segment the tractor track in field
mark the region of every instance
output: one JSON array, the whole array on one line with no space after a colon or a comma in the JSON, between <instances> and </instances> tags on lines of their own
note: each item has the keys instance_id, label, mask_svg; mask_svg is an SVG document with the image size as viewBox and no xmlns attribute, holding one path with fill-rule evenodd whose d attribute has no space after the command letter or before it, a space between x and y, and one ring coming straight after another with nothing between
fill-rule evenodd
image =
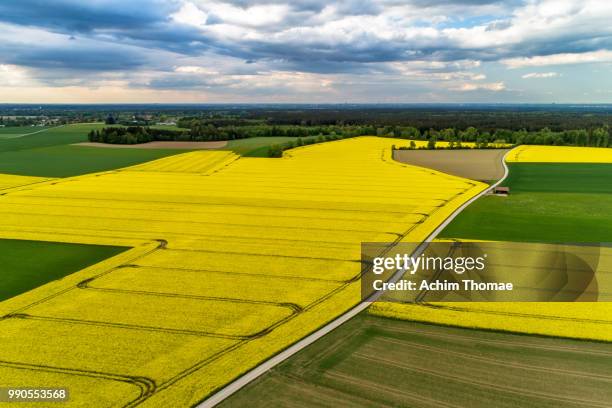
<instances>
[{"instance_id":1,"label":"tractor track in field","mask_svg":"<svg viewBox=\"0 0 612 408\"><path fill-rule=\"evenodd\" d=\"M456 351L452 351L447 348L423 345L405 340L400 340L389 338L382 338L381 341L387 342L393 344L437 353L441 353L466 359L506 367L511 367L526 370L547 373L552 373L570 376L607 381L612 383L612 375L596 374L585 372L570 370L559 369L552 367L545 367L528 364L519 363L506 360Z\"/></svg>"},{"instance_id":2,"label":"tractor track in field","mask_svg":"<svg viewBox=\"0 0 612 408\"><path fill-rule=\"evenodd\" d=\"M574 317L558 316L538 314L515 312L510 312L461 307L455 306L437 305L424 302L418 304L421 306L436 309L457 311L471 313L477 313L504 316L514 316L526 318L532 318L545 320L562 321L593 324L606 325L612 325L612 320L591 319Z\"/></svg>"},{"instance_id":3,"label":"tractor track in field","mask_svg":"<svg viewBox=\"0 0 612 408\"><path fill-rule=\"evenodd\" d=\"M59 125L57 126L49 127L32 132L20 134L16 134L0 138L1 139L9 140L10 139L17 139L22 137L29 136L49 131L49 130L61 128L67 126L65 125Z\"/></svg>"},{"instance_id":4,"label":"tractor track in field","mask_svg":"<svg viewBox=\"0 0 612 408\"><path fill-rule=\"evenodd\" d=\"M122 268L138 266L134 262L156 251L164 251L169 243L165 240L157 240L157 245L146 252L81 282L12 312L0 318L0 321L12 319L27 319L52 321L58 324L77 324L119 327L123 329L163 331L174 334L210 336L215 337L224 335L217 333L207 333L195 330L185 330L151 326L144 324L130 324L46 316L38 316L24 311L73 290L97 290L122 293L126 295L140 294L144 295L187 298L197 300L218 300L230 302L237 300L229 298L213 298L172 293L149 292L135 289L131 290L97 288L89 285L96 279ZM175 374L160 384L155 384L154 380L147 381L127 376L122 376L125 380L135 382L142 389L140 397L136 400L129 402L125 406L137 405L161 390L170 386L230 352L242 347L252 340L262 337L281 325L318 305L358 281L366 269L362 268L359 273L347 280L339 281L339 285L319 298L304 306L286 303L246 301L241 303L264 303L291 309L292 313L255 333L224 337L236 342L201 360ZM334 318L322 327L227 385L214 390L214 394L202 403L202 407L213 406L272 367L341 325L365 309L383 293L377 292L342 315ZM429 217L439 211L449 202L464 194L477 184L471 182L465 182L469 186L444 200L439 199L439 204L433 207L433 211L405 231L386 233L397 243ZM418 246L413 255L424 250L427 246L444 227L469 204L494 187L494 185L473 197L458 208ZM405 271L397 271L390 280L398 280ZM50 369L42 366L31 366L31 370L43 370ZM293 239L293 243L298 241L312 243L319 241ZM334 229L334 231L347 231L374 232L367 230L342 230ZM291 229L291 227L276 226L271 228ZM328 228L311 228L310 229L328 231ZM191 234L195 236L208 236L204 234ZM114 374L99 373L110 377ZM404 216L406 212L397 212ZM231 225L244 225L239 223ZM138 230L130 232L143 232ZM165 204L169 202L159 201Z\"/></svg>"},{"instance_id":5,"label":"tractor track in field","mask_svg":"<svg viewBox=\"0 0 612 408\"><path fill-rule=\"evenodd\" d=\"M583 354L607 357L612 356L612 351L598 350L585 350L573 347L563 346L552 346L513 340L484 339L457 334L441 333L436 332L410 329L401 329L395 328L391 330L383 326L378 326L379 329L403 334L408 333L418 335L422 335L444 339L474 343L478 343L514 347L531 348L548 351L557 352Z\"/></svg>"},{"instance_id":6,"label":"tractor track in field","mask_svg":"<svg viewBox=\"0 0 612 408\"><path fill-rule=\"evenodd\" d=\"M125 406L133 406L143 401L157 389L155 381L151 378L139 376L131 376L120 374L98 371L94 371L79 369L50 366L48 365L33 364L0 360L0 366L13 369L57 373L68 375L86 377L105 380L122 382L137 386L140 390L139 396L135 399L127 402Z\"/></svg>"},{"instance_id":7,"label":"tractor track in field","mask_svg":"<svg viewBox=\"0 0 612 408\"><path fill-rule=\"evenodd\" d=\"M374 357L357 352L353 356L375 363L380 363L386 365L433 376L446 380L451 380L471 386L475 386L524 396L525 395L536 398L548 399L548 400L575 404L583 406L602 408L609 408L607 403L599 401L559 396L559 395L546 392L527 390L523 388L515 387L507 385L501 385L490 381L480 380L473 378L466 378L446 372L441 372L419 366L402 363L382 357Z\"/></svg>"},{"instance_id":8,"label":"tractor track in field","mask_svg":"<svg viewBox=\"0 0 612 408\"><path fill-rule=\"evenodd\" d=\"M369 307L371 303L380 298L384 292L380 291L374 293L367 299L359 303L354 307L325 325L254 368L235 380L215 391L207 398L197 405L198 408L211 408L223 401L246 385L293 355L332 331ZM504 168L504 176L498 181L474 196L458 207L437 227L426 238L413 252L411 256L416 257L422 254L432 240L455 218L466 208L479 198L493 190L498 186L508 177L509 169L505 161L505 159L513 149L506 152L502 159L502 164ZM397 282L404 274L405 270L398 270L389 280L389 282ZM453 200L454 196L446 201ZM402 240L399 236L396 241Z\"/></svg>"}]
</instances>

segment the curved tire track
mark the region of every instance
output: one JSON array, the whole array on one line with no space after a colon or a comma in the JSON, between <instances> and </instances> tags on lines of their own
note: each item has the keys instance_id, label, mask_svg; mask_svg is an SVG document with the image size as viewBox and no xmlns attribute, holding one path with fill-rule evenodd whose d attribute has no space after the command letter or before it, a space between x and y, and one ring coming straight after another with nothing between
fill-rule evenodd
<instances>
[{"instance_id":1,"label":"curved tire track","mask_svg":"<svg viewBox=\"0 0 612 408\"><path fill-rule=\"evenodd\" d=\"M368 308L371 303L379 299L384 291L374 293L367 299L304 338L290 346L281 352L270 358L240 377L221 388L198 405L197 408L212 408L251 382L285 360L332 331ZM467 207L479 198L492 191L508 177L509 169L505 161L506 157L515 149L511 149L502 157L502 164L504 168L504 176L499 180L461 205L428 236L415 250L410 256L418 257L436 237L442 231ZM404 274L405 270L398 270L389 280L389 282L397 282Z\"/></svg>"}]
</instances>

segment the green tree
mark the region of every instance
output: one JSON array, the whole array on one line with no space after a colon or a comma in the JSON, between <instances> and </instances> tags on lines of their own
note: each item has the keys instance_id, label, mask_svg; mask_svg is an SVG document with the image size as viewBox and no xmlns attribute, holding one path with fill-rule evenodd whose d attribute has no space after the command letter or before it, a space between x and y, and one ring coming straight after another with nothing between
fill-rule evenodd
<instances>
[{"instance_id":1,"label":"green tree","mask_svg":"<svg viewBox=\"0 0 612 408\"><path fill-rule=\"evenodd\" d=\"M461 132L460 136L460 140L463 141L473 142L477 140L479 134L478 130L474 127L470 126L465 131Z\"/></svg>"},{"instance_id":2,"label":"green tree","mask_svg":"<svg viewBox=\"0 0 612 408\"><path fill-rule=\"evenodd\" d=\"M454 141L456 138L456 134L455 129L451 128L445 128L447 129L442 129L439 133L440 138L445 141Z\"/></svg>"},{"instance_id":3,"label":"green tree","mask_svg":"<svg viewBox=\"0 0 612 408\"><path fill-rule=\"evenodd\" d=\"M435 136L431 136L429 140L428 139L427 148L431 150L436 149L436 145L437 139Z\"/></svg>"},{"instance_id":4,"label":"green tree","mask_svg":"<svg viewBox=\"0 0 612 408\"><path fill-rule=\"evenodd\" d=\"M417 128L413 127L407 127L402 130L402 136L409 139L420 139L421 137L420 131Z\"/></svg>"}]
</instances>

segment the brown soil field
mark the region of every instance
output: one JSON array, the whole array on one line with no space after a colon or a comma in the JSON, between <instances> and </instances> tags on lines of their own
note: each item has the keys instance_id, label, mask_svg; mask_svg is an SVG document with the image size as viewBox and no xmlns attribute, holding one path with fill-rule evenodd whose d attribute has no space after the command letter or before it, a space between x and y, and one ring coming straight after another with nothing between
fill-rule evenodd
<instances>
[{"instance_id":1,"label":"brown soil field","mask_svg":"<svg viewBox=\"0 0 612 408\"><path fill-rule=\"evenodd\" d=\"M491 182L503 178L504 170L501 162L504 155L510 149L478 149L470 150L466 149L464 150L396 150L394 153L395 160L405 163L434 169L446 173L475 180Z\"/></svg>"},{"instance_id":2,"label":"brown soil field","mask_svg":"<svg viewBox=\"0 0 612 408\"><path fill-rule=\"evenodd\" d=\"M280 406L285 407L335 407L339 406L370 407L388 406L405 407L607 407L612 399L612 344L569 340L446 327L374 317L362 314L294 356L247 386L219 405L224 408L245 406L254 407Z\"/></svg>"},{"instance_id":3,"label":"brown soil field","mask_svg":"<svg viewBox=\"0 0 612 408\"><path fill-rule=\"evenodd\" d=\"M184 149L188 150L203 149L217 149L225 147L227 145L227 141L190 142L186 141L155 141L146 143L129 145L100 143L94 142L86 142L73 144L77 146L82 146L106 148L121 148L144 149Z\"/></svg>"}]
</instances>

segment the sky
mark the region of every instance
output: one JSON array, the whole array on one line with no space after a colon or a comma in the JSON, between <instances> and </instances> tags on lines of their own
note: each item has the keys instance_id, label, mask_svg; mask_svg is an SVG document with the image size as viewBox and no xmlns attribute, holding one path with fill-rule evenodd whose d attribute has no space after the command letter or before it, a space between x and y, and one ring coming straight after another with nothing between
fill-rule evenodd
<instances>
[{"instance_id":1,"label":"sky","mask_svg":"<svg viewBox=\"0 0 612 408\"><path fill-rule=\"evenodd\" d=\"M1 0L0 5L0 103L406 103L612 103L612 0L565 1L413 0L87 0Z\"/></svg>"}]
</instances>

